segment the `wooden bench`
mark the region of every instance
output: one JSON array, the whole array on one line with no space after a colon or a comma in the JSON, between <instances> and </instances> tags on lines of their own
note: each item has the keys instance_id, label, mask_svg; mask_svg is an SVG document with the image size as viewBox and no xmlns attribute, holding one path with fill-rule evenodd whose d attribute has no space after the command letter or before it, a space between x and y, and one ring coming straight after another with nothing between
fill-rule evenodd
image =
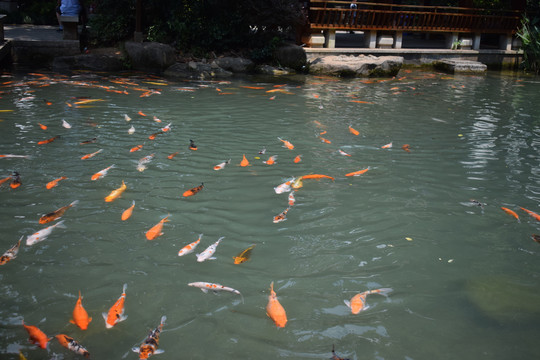
<instances>
[{"instance_id":1,"label":"wooden bench","mask_svg":"<svg viewBox=\"0 0 540 360\"><path fill-rule=\"evenodd\" d=\"M63 28L63 39L66 40L79 40L78 23L79 25L79 16L67 16L61 15L60 18Z\"/></svg>"}]
</instances>

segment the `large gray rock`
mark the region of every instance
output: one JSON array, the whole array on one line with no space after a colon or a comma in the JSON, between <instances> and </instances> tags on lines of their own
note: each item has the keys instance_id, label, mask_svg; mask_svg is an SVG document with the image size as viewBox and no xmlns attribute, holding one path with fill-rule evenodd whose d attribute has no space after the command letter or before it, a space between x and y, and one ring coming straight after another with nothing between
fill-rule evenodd
<instances>
[{"instance_id":1,"label":"large gray rock","mask_svg":"<svg viewBox=\"0 0 540 360\"><path fill-rule=\"evenodd\" d=\"M157 72L161 72L175 63L176 57L174 48L165 44L153 42L136 42L130 41L125 43L125 49L133 67L135 70L139 70Z\"/></svg>"},{"instance_id":2,"label":"large gray rock","mask_svg":"<svg viewBox=\"0 0 540 360\"><path fill-rule=\"evenodd\" d=\"M345 55L340 55L336 56L322 56L315 59L310 63L309 72L313 74L320 74L347 77L391 77L397 75L404 61L403 57L395 56L384 56L378 57L370 55L349 56Z\"/></svg>"},{"instance_id":3,"label":"large gray rock","mask_svg":"<svg viewBox=\"0 0 540 360\"><path fill-rule=\"evenodd\" d=\"M468 60L454 59L444 59L433 62L434 68L450 73L485 73L487 70L487 65L480 62Z\"/></svg>"},{"instance_id":4,"label":"large gray rock","mask_svg":"<svg viewBox=\"0 0 540 360\"><path fill-rule=\"evenodd\" d=\"M188 63L176 63L169 67L164 71L164 76L173 78L178 79L209 79L216 78L229 77L233 75L230 71L225 70L213 63L211 64L200 62L196 62L192 61Z\"/></svg>"},{"instance_id":5,"label":"large gray rock","mask_svg":"<svg viewBox=\"0 0 540 360\"><path fill-rule=\"evenodd\" d=\"M280 65L280 66L293 69L298 72L306 70L307 61L307 57L303 47L292 44L280 47L275 51L274 55L275 59Z\"/></svg>"},{"instance_id":6,"label":"large gray rock","mask_svg":"<svg viewBox=\"0 0 540 360\"><path fill-rule=\"evenodd\" d=\"M97 51L92 53L67 56L63 56L55 57L52 63L52 67L54 71L77 70L75 69L98 71L119 71L125 69L125 54L117 49L104 49L101 51Z\"/></svg>"},{"instance_id":7,"label":"large gray rock","mask_svg":"<svg viewBox=\"0 0 540 360\"><path fill-rule=\"evenodd\" d=\"M221 68L225 70L229 71L233 73L248 73L254 71L255 64L250 60L245 58L235 57L221 57L216 59L215 59L214 63Z\"/></svg>"}]
</instances>

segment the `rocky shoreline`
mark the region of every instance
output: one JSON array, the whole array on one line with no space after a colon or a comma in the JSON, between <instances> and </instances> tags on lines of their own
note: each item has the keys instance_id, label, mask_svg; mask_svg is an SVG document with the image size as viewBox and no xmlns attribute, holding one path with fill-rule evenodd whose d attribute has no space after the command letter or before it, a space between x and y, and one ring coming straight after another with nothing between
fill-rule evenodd
<instances>
[{"instance_id":1,"label":"rocky shoreline","mask_svg":"<svg viewBox=\"0 0 540 360\"><path fill-rule=\"evenodd\" d=\"M236 56L219 56L212 59L196 59L179 57L174 48L165 44L150 42L126 42L122 48L93 49L83 54L55 57L52 62L52 70L57 71L88 70L93 71L108 71L113 72L127 70L135 70L155 73L167 77L175 79L218 79L230 77L236 74L257 74L279 76L297 74L312 74L345 77L391 77L397 74L403 64L403 58L398 56L328 56L321 56L308 61L304 49L300 46L289 44L277 49L273 56L280 66L274 66L266 64L256 64L249 59Z\"/></svg>"}]
</instances>

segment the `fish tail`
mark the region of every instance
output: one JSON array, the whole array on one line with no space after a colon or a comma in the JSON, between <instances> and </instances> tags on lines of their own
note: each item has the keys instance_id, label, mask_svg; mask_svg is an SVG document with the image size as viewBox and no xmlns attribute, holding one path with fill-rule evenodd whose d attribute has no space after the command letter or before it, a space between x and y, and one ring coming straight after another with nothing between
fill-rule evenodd
<instances>
[{"instance_id":1,"label":"fish tail","mask_svg":"<svg viewBox=\"0 0 540 360\"><path fill-rule=\"evenodd\" d=\"M160 323L160 325L164 325L167 318L164 314L161 318Z\"/></svg>"},{"instance_id":2,"label":"fish tail","mask_svg":"<svg viewBox=\"0 0 540 360\"><path fill-rule=\"evenodd\" d=\"M122 294L123 293L125 293L127 289L127 284L126 282L123 286Z\"/></svg>"},{"instance_id":3,"label":"fish tail","mask_svg":"<svg viewBox=\"0 0 540 360\"><path fill-rule=\"evenodd\" d=\"M66 228L66 226L64 224L64 220L59 221L56 225L54 225L55 227Z\"/></svg>"},{"instance_id":4,"label":"fish tail","mask_svg":"<svg viewBox=\"0 0 540 360\"><path fill-rule=\"evenodd\" d=\"M79 200L76 200L74 201L68 206L72 207L76 206L79 202Z\"/></svg>"},{"instance_id":5,"label":"fish tail","mask_svg":"<svg viewBox=\"0 0 540 360\"><path fill-rule=\"evenodd\" d=\"M376 291L376 293L377 293L386 297L388 297L388 294L392 292L394 290L391 288L381 288Z\"/></svg>"}]
</instances>

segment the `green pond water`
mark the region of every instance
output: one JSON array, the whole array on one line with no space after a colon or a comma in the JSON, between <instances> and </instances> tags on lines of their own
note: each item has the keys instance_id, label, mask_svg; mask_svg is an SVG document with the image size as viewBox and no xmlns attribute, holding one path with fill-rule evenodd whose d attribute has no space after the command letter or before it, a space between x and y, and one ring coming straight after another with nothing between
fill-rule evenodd
<instances>
[{"instance_id":1,"label":"green pond water","mask_svg":"<svg viewBox=\"0 0 540 360\"><path fill-rule=\"evenodd\" d=\"M530 236L540 233L540 223L519 207L540 213L540 80L491 73L485 76L458 76L416 71L401 71L397 78L365 81L306 76L290 78L241 78L221 82L201 81L178 82L137 74L112 75L80 73L69 76L48 73L4 74L0 80L0 154L29 155L29 158L0 158L0 180L18 171L23 185L12 190L9 180L0 186L0 254L24 238L17 257L0 268L0 359L19 359L19 351L29 359L82 359L52 339L45 351L30 343L21 322L38 327L49 336L66 333L88 349L93 359L138 359L131 347L138 347L164 314L168 318L160 338L158 359L329 359L333 344L339 356L351 359L533 359L540 353L540 246ZM321 174L335 178L305 179L283 222L274 223L272 218L288 208L288 192L277 194L273 187L306 174ZM285 328L277 328L265 311L271 282L289 319ZM127 284L125 307L126 320L107 330L103 316L120 296L123 284ZM389 296L368 295L367 309L354 316L344 302L362 291L392 287ZM69 322L80 290L84 308L93 319L85 332ZM217 283L239 290L243 296L228 292L205 293L186 284L199 281ZM78 204L53 223L39 224L39 218L77 200ZM30 235L62 220L46 239L30 246L25 243ZM196 255L223 236L212 261L197 262ZM170 213L160 236L149 242L144 234ZM201 235L202 239L195 252L179 258L178 251ZM250 261L235 266L233 257L254 244ZM103 199L124 181L128 188L112 203ZM182 197L183 192L204 183L204 188L194 196ZM92 182L91 175L114 164L104 177ZM141 158L154 154L142 172L136 169ZM120 215L136 201L132 216L123 222ZM49 190L45 184L62 176L68 177ZM216 172L212 167L229 159L231 163ZM368 168L364 174L350 178L345 174ZM521 221L501 210L501 206L515 211ZM279 138L292 142L294 150L285 148ZM244 153L251 166L239 167ZM60 135L56 140L39 146L38 142ZM276 165L262 163L277 154ZM81 156L103 150L85 161ZM357 136L349 132L349 125L361 133ZM199 149L189 150L190 138ZM142 143L141 151L129 151ZM170 131L160 132L169 123ZM292 162L300 154L302 162Z\"/></svg>"}]
</instances>

